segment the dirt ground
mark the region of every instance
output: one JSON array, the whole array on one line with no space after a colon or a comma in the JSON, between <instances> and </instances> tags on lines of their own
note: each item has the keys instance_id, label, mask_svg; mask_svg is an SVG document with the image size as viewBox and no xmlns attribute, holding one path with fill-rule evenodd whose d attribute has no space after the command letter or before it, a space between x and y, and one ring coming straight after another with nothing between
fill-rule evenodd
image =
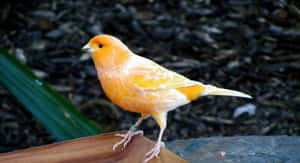
<instances>
[{"instance_id":1,"label":"dirt ground","mask_svg":"<svg viewBox=\"0 0 300 163\"><path fill-rule=\"evenodd\" d=\"M300 1L276 0L174 0L170 1L144 0L130 0L44 1L20 1L16 0L8 2L1 2L0 9L0 44L6 47L41 78L50 84L56 90L77 105L86 116L100 125L105 132L119 130L125 130L136 121L140 115L124 111L111 104L104 94L100 87L92 61L82 57L81 47L92 37L97 34L104 33L116 36L128 45L135 53L153 60L166 67L195 80L245 92L253 96L253 100L228 97L203 97L168 114L168 127L163 137L163 141L213 136L256 135L300 135L300 129L300 29ZM47 132L4 88L0 88L0 153L50 143L55 141ZM154 140L158 136L159 129L154 120L149 118L141 126L146 136ZM246 109L239 115L233 116L240 111L239 107Z\"/></svg>"}]
</instances>

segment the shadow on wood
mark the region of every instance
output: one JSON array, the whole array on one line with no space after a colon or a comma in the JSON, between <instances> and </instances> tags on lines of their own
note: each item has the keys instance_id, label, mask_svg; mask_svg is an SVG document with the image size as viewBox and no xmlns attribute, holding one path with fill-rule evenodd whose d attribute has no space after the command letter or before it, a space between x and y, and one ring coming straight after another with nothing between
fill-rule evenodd
<instances>
[{"instance_id":1,"label":"shadow on wood","mask_svg":"<svg viewBox=\"0 0 300 163\"><path fill-rule=\"evenodd\" d=\"M49 163L60 162L82 162L86 163L91 162L120 162L141 163L145 159L145 155L153 146L154 148L154 143L148 139L144 137L139 135L134 138L128 145L126 149L122 151L120 146L114 153L112 147L115 143L121 140L121 138L114 136L117 133L125 133L123 132L115 132L101 135L83 138L49 145L38 147L28 149L4 154L0 155L0 163L14 163L18 162L27 163L36 163L45 162ZM153 163L161 163L172 162L185 163L188 162L164 148L161 148L161 152L158 159L154 159L149 162Z\"/></svg>"}]
</instances>

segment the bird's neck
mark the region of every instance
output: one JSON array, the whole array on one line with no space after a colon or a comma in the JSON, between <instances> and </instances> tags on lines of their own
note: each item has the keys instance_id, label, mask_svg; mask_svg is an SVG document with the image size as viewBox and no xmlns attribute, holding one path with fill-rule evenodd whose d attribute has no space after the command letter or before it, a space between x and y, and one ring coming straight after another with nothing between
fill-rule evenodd
<instances>
[{"instance_id":1,"label":"bird's neck","mask_svg":"<svg viewBox=\"0 0 300 163\"><path fill-rule=\"evenodd\" d=\"M119 49L115 49L117 50L110 50L106 52L101 54L97 54L93 55L93 59L96 67L98 69L112 70L113 69L119 68L126 64L129 60L132 55L132 52L130 51Z\"/></svg>"}]
</instances>

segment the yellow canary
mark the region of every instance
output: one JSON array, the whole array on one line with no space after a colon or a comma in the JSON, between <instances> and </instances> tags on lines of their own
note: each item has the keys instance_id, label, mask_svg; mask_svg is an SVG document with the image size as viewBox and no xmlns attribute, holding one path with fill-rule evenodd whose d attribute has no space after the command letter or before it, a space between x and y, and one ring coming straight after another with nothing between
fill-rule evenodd
<instances>
[{"instance_id":1,"label":"yellow canary","mask_svg":"<svg viewBox=\"0 0 300 163\"><path fill-rule=\"evenodd\" d=\"M167 125L166 120L168 111L170 111L180 106L187 104L201 96L212 95L222 95L242 97L247 98L252 98L249 95L236 91L216 87L211 85L207 85L200 82L191 80L175 72L169 70L148 59L135 54L123 43L115 37L103 34L93 37L83 48L83 50L91 53L103 90L110 100L122 108L129 111L140 113L141 117L130 129L127 134L121 135L116 135L124 138L113 146L113 150L123 143L124 148L135 134L142 134L142 131L136 131L137 126L148 116L152 116L156 120L160 127L160 133L156 144L153 149L146 154L146 158L144 162L147 162L155 157L158 157L160 151L162 135Z\"/></svg>"}]
</instances>

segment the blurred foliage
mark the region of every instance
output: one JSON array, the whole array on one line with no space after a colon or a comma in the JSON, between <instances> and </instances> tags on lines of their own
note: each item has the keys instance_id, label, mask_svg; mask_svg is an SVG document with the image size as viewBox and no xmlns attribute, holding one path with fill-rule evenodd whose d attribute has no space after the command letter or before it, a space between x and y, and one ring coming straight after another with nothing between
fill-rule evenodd
<instances>
[{"instance_id":1,"label":"blurred foliage","mask_svg":"<svg viewBox=\"0 0 300 163\"><path fill-rule=\"evenodd\" d=\"M15 57L11 55L4 49L0 46L0 83L10 91L17 99L21 103L41 122L56 139L60 141L98 134L100 133L100 129L96 125L90 121L79 112L78 109L42 81L31 71L26 66L21 64Z\"/></svg>"}]
</instances>

